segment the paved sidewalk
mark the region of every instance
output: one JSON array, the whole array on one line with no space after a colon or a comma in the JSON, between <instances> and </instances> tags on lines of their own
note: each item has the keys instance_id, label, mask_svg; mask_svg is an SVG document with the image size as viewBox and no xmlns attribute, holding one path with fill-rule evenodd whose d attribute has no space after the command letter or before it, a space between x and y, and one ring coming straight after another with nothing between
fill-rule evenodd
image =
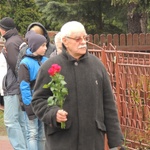
<instances>
[{"instance_id":1,"label":"paved sidewalk","mask_svg":"<svg viewBox=\"0 0 150 150\"><path fill-rule=\"evenodd\" d=\"M11 145L7 136L7 135L4 136L0 135L0 150L13 150L12 146ZM4 111L4 107L0 105L0 111Z\"/></svg>"},{"instance_id":2,"label":"paved sidewalk","mask_svg":"<svg viewBox=\"0 0 150 150\"><path fill-rule=\"evenodd\" d=\"M13 149L9 141L7 136L0 136L0 150L13 150Z\"/></svg>"}]
</instances>

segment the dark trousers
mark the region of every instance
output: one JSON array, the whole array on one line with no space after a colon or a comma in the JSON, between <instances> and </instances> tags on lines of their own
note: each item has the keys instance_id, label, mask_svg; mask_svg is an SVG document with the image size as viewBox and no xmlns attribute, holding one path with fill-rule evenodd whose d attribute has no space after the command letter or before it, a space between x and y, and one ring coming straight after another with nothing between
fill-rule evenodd
<instances>
[{"instance_id":1,"label":"dark trousers","mask_svg":"<svg viewBox=\"0 0 150 150\"><path fill-rule=\"evenodd\" d=\"M4 106L4 103L3 96L0 95L0 105Z\"/></svg>"}]
</instances>

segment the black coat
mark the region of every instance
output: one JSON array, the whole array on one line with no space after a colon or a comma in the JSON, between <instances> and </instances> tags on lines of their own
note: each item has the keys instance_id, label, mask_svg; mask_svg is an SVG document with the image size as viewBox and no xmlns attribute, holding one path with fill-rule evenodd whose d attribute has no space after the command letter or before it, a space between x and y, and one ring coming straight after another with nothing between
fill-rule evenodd
<instances>
[{"instance_id":1,"label":"black coat","mask_svg":"<svg viewBox=\"0 0 150 150\"><path fill-rule=\"evenodd\" d=\"M7 73L4 78L3 81L3 85L4 95L10 95L19 94L18 84L15 70L16 65L19 52L19 46L22 44L23 40L21 36L17 34L19 33L18 32L16 28L12 29L8 31L7 32L3 37L6 39L5 45L6 51L7 52L3 51L5 58L6 56L7 66Z\"/></svg>"},{"instance_id":2,"label":"black coat","mask_svg":"<svg viewBox=\"0 0 150 150\"><path fill-rule=\"evenodd\" d=\"M35 114L45 123L46 143L46 150L104 150L104 133L107 133L109 146L110 148L118 146L122 144L123 140L123 136L121 131L114 99L108 75L106 70L104 66L98 58L88 53L81 58L77 61L69 55L64 51L60 54L47 60L41 67L38 75L35 87L35 91L33 97L32 104ZM60 107L56 106L48 107L47 100L50 95L52 95L51 90L42 88L44 84L50 82L50 78L47 71L54 62L58 64L62 67L61 74L65 76L65 80L67 83L66 87L68 88L69 92L64 104L64 108L68 113L68 119L66 123L66 129L60 129L60 125L56 121L56 113L59 108Z\"/></svg>"}]
</instances>

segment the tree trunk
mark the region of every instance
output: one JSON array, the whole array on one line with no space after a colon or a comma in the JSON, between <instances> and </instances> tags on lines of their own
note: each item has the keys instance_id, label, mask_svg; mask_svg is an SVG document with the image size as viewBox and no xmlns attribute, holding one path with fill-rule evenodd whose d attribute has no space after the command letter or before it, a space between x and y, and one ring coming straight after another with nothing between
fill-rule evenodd
<instances>
[{"instance_id":1,"label":"tree trunk","mask_svg":"<svg viewBox=\"0 0 150 150\"><path fill-rule=\"evenodd\" d=\"M148 14L146 13L142 13L140 21L141 27L142 34L143 33L147 33L147 29L148 23L147 22L148 18Z\"/></svg>"},{"instance_id":2,"label":"tree trunk","mask_svg":"<svg viewBox=\"0 0 150 150\"><path fill-rule=\"evenodd\" d=\"M136 10L138 9L138 5L134 3L130 3L128 6L128 12L127 16L128 22L128 32L133 34L134 33L146 33L147 31L147 13L138 13Z\"/></svg>"}]
</instances>

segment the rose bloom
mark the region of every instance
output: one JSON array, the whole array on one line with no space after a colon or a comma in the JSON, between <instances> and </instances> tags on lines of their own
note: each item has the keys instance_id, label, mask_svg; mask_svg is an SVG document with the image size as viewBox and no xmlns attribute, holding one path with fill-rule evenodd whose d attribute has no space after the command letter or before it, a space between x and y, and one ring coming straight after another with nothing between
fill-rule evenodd
<instances>
[{"instance_id":1,"label":"rose bloom","mask_svg":"<svg viewBox=\"0 0 150 150\"><path fill-rule=\"evenodd\" d=\"M50 67L48 71L49 75L54 76L55 74L60 72L61 68L62 67L57 64L53 64L51 67L51 69Z\"/></svg>"}]
</instances>

